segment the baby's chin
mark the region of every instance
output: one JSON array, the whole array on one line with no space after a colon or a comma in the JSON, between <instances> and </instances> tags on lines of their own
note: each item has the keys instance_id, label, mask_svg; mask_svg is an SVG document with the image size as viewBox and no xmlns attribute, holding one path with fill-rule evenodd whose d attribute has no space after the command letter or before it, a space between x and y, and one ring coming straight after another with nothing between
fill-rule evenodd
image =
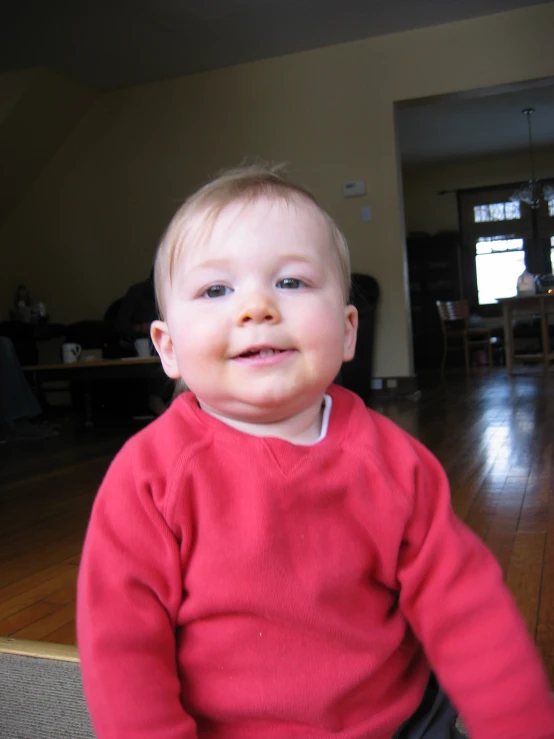
<instances>
[{"instance_id":1,"label":"baby's chin","mask_svg":"<svg viewBox=\"0 0 554 739\"><path fill-rule=\"evenodd\" d=\"M267 402L263 405L237 402L222 404L215 404L205 403L199 397L198 401L201 408L209 414L231 422L265 424L278 423L286 419L290 416L290 412L284 407L282 402L271 403Z\"/></svg>"},{"instance_id":2,"label":"baby's chin","mask_svg":"<svg viewBox=\"0 0 554 739\"><path fill-rule=\"evenodd\" d=\"M317 393L304 394L300 396L292 393L288 398L282 394L274 395L265 393L262 397L248 398L235 398L224 402L210 401L198 397L198 401L201 408L208 413L230 423L243 423L265 425L281 423L306 411L323 398L324 390Z\"/></svg>"}]
</instances>

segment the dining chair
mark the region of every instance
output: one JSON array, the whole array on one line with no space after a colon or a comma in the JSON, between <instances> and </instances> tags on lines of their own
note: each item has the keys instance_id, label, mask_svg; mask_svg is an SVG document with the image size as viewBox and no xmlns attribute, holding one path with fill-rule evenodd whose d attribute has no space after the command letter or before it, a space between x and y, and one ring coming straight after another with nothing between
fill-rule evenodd
<instances>
[{"instance_id":1,"label":"dining chair","mask_svg":"<svg viewBox=\"0 0 554 739\"><path fill-rule=\"evenodd\" d=\"M486 349L488 356L488 363L489 369L493 367L493 358L492 345L493 341L491 328L483 327L478 328L469 326L470 311L467 299L453 301L436 301L443 337L443 352L441 362L441 375L444 379L446 362L448 351L463 349L464 354L466 374L470 373L470 350L474 348Z\"/></svg>"}]
</instances>

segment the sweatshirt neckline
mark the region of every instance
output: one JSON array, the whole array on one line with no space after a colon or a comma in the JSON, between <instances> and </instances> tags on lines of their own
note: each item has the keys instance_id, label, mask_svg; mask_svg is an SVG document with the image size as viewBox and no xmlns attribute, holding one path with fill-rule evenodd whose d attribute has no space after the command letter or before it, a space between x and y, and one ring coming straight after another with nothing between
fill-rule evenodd
<instances>
[{"instance_id":1,"label":"sweatshirt neckline","mask_svg":"<svg viewBox=\"0 0 554 739\"><path fill-rule=\"evenodd\" d=\"M343 415L341 404L343 389L332 385L325 394L330 398L323 415L322 432L317 440L311 445L300 445L281 438L270 436L255 436L239 430L208 414L199 407L195 394L187 391L175 399L172 405L176 405L181 415L192 416L195 422L214 435L221 441L226 440L232 443L251 444L295 450L301 453L320 448L330 443L338 443L336 436L338 428L343 425L338 422L337 416Z\"/></svg>"}]
</instances>

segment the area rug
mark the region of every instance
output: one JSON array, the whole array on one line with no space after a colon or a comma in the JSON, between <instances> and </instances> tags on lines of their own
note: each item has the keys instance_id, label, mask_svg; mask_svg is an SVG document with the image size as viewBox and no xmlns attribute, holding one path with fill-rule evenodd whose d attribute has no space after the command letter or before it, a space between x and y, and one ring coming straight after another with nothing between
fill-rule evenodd
<instances>
[{"instance_id":1,"label":"area rug","mask_svg":"<svg viewBox=\"0 0 554 739\"><path fill-rule=\"evenodd\" d=\"M0 738L5 739L94 739L94 735L84 700L78 663L10 654L0 653Z\"/></svg>"}]
</instances>

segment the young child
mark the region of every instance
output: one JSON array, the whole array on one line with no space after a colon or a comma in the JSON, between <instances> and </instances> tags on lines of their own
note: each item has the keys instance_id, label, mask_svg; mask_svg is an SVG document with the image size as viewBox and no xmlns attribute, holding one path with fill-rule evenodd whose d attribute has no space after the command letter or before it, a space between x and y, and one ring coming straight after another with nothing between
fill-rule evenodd
<instances>
[{"instance_id":1,"label":"young child","mask_svg":"<svg viewBox=\"0 0 554 739\"><path fill-rule=\"evenodd\" d=\"M155 264L155 283L162 320L153 322L151 334L168 377L184 381L191 391L177 396L169 410L128 442L111 465L95 501L81 563L78 592L78 638L86 697L98 739L392 739L442 739L456 736L454 703L473 739L553 739L554 709L544 671L495 561L482 544L452 513L446 474L429 451L387 419L368 409L357 396L332 384L343 362L353 357L357 323L356 309L349 303L349 260L346 242L335 224L306 191L290 184L274 171L256 167L226 173L195 193L175 215L159 247Z\"/></svg>"}]
</instances>

